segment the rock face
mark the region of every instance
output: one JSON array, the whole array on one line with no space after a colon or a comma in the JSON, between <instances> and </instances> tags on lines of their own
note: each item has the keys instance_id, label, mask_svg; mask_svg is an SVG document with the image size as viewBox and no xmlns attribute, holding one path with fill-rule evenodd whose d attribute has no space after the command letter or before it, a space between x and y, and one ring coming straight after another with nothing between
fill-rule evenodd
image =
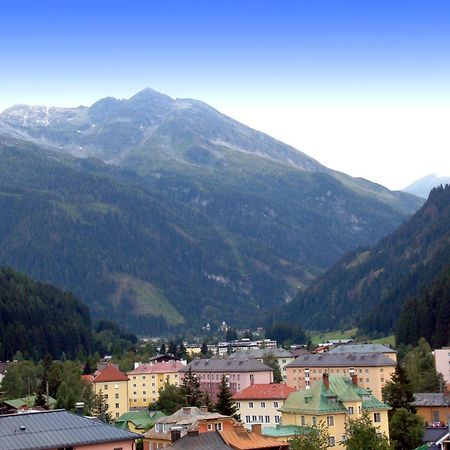
<instances>
[{"instance_id":1,"label":"rock face","mask_svg":"<svg viewBox=\"0 0 450 450\"><path fill-rule=\"evenodd\" d=\"M260 313L275 305L292 300L296 293L351 249L374 242L394 229L420 206L421 200L409 194L390 191L379 185L330 170L305 154L266 135L246 127L197 100L177 99L146 89L128 100L102 99L90 107L58 108L15 106L0 114L1 191L0 260L32 275L71 290L89 302L95 316L112 316L144 332L159 332L169 328L225 320L238 324L259 319Z\"/></svg>"}]
</instances>

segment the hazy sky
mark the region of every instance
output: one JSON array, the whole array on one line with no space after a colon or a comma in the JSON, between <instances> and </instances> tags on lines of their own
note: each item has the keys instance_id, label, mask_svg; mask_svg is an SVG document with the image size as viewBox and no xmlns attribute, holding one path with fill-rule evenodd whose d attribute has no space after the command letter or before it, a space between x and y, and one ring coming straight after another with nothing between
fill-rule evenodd
<instances>
[{"instance_id":1,"label":"hazy sky","mask_svg":"<svg viewBox=\"0 0 450 450\"><path fill-rule=\"evenodd\" d=\"M428 173L450 174L450 0L272 0L184 0L108 1L90 0L3 0L0 12L0 110L19 103L71 106L89 104L104 96L128 97L147 86L175 97L189 97L203 100L228 115L297 147L329 167L367 178L393 188L399 188Z\"/></svg>"}]
</instances>

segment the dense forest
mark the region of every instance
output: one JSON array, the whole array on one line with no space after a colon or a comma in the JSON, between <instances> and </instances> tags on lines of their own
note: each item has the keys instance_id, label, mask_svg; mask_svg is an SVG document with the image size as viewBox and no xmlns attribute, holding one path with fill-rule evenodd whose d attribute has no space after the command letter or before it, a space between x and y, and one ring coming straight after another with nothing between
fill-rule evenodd
<instances>
[{"instance_id":1,"label":"dense forest","mask_svg":"<svg viewBox=\"0 0 450 450\"><path fill-rule=\"evenodd\" d=\"M428 200L418 212L390 235L371 248L363 248L350 253L314 283L286 308L286 318L298 321L305 327L312 329L335 329L358 325L362 331L373 335L391 333L394 329L406 300L426 295L419 305L424 305L427 297L425 292L429 290L441 272L447 268L450 260L450 186L440 186L431 192ZM430 312L448 309L448 301L443 297L439 305L433 306L433 300L429 302ZM435 334L429 330L424 334L432 342L445 342L445 333L438 332L441 337L431 337ZM410 341L404 329L406 322L404 311L399 334L400 340ZM411 313L411 306L416 300L408 300L408 309Z\"/></svg>"},{"instance_id":2,"label":"dense forest","mask_svg":"<svg viewBox=\"0 0 450 450\"><path fill-rule=\"evenodd\" d=\"M2 268L0 272L0 361L11 360L15 352L21 352L24 356L35 359L41 358L48 353L54 358L60 358L63 353L69 358L74 358L80 352L86 355L93 351L93 340L90 316L87 306L77 299L71 294L60 290L50 285L33 281L27 277L9 268Z\"/></svg>"}]
</instances>

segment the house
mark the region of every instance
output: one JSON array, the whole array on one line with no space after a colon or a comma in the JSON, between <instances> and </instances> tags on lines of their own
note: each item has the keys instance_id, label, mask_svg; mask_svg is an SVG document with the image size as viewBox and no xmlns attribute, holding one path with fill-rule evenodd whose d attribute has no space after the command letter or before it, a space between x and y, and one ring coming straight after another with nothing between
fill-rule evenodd
<instances>
[{"instance_id":1,"label":"house","mask_svg":"<svg viewBox=\"0 0 450 450\"><path fill-rule=\"evenodd\" d=\"M153 428L144 434L144 450L154 450L162 447L166 447L189 432L196 431L203 433L231 428L238 422L231 417L209 412L206 407L196 408L198 407L183 407L171 415L157 419Z\"/></svg>"},{"instance_id":2,"label":"house","mask_svg":"<svg viewBox=\"0 0 450 450\"><path fill-rule=\"evenodd\" d=\"M178 439L174 442L168 448L176 450L228 450L231 448L227 446L217 431L206 433L198 433L198 431L191 431L184 436Z\"/></svg>"},{"instance_id":3,"label":"house","mask_svg":"<svg viewBox=\"0 0 450 450\"><path fill-rule=\"evenodd\" d=\"M33 410L42 409L44 408L37 408L34 406L36 397L34 395L30 396L21 398L8 400L4 400L3 402L6 408L7 413L15 413L28 410ZM57 400L49 396L47 400L47 406L52 409L56 406Z\"/></svg>"},{"instance_id":4,"label":"house","mask_svg":"<svg viewBox=\"0 0 450 450\"><path fill-rule=\"evenodd\" d=\"M130 380L129 385L129 404L130 408L138 408L147 407L149 403L156 402L159 398L159 390L163 388L166 383L172 384L178 386L179 384L179 371L186 365L178 361L169 361L165 362L157 362L149 364L142 364L126 374Z\"/></svg>"},{"instance_id":5,"label":"house","mask_svg":"<svg viewBox=\"0 0 450 450\"><path fill-rule=\"evenodd\" d=\"M245 428L245 427L239 425L230 429L224 430L219 432L220 436L228 446L236 450L289 450L289 444L278 441L278 440L266 437L261 434L261 426L259 425L254 426L252 431Z\"/></svg>"},{"instance_id":6,"label":"house","mask_svg":"<svg viewBox=\"0 0 450 450\"><path fill-rule=\"evenodd\" d=\"M424 435L422 439L424 445L415 450L450 450L450 442L449 431L448 427L426 427L424 431Z\"/></svg>"},{"instance_id":7,"label":"house","mask_svg":"<svg viewBox=\"0 0 450 450\"><path fill-rule=\"evenodd\" d=\"M450 384L450 347L442 347L444 348L434 350L434 354L436 370L437 372L442 374L448 387Z\"/></svg>"},{"instance_id":8,"label":"house","mask_svg":"<svg viewBox=\"0 0 450 450\"><path fill-rule=\"evenodd\" d=\"M290 394L281 409L283 426L298 426L303 427L314 426L321 422L326 426L329 436L329 449L344 449L340 442L345 440L345 423L348 418L359 418L364 412L368 412L374 425L378 428L380 432L389 437L388 418L388 411L390 407L381 402L368 390L358 386L358 377L355 373L350 379L341 375L330 375L324 373L321 380L314 383L311 388L295 392Z\"/></svg>"},{"instance_id":9,"label":"house","mask_svg":"<svg viewBox=\"0 0 450 450\"><path fill-rule=\"evenodd\" d=\"M417 410L417 414L423 417L426 423L431 424L445 423L448 424L450 419L450 395L443 393L418 393L414 394L415 400L413 403Z\"/></svg>"},{"instance_id":10,"label":"house","mask_svg":"<svg viewBox=\"0 0 450 450\"><path fill-rule=\"evenodd\" d=\"M82 450L101 450L112 449L133 450L135 440L141 436L125 430L120 429L95 419L90 419L62 410L32 412L0 416L0 448L11 450L63 449Z\"/></svg>"},{"instance_id":11,"label":"house","mask_svg":"<svg viewBox=\"0 0 450 450\"><path fill-rule=\"evenodd\" d=\"M265 357L271 356L277 361L284 381L286 381L286 365L294 360L293 354L289 351L282 348L265 348L263 349L255 349L243 350L237 351L229 356L230 359L246 359L253 358L263 362Z\"/></svg>"},{"instance_id":12,"label":"house","mask_svg":"<svg viewBox=\"0 0 450 450\"><path fill-rule=\"evenodd\" d=\"M375 344L371 343L369 344L343 344L329 350L329 353L332 354L336 353L337 354L349 353L356 354L368 354L377 353L382 354L392 359L397 363L397 355L395 350L391 348L381 344Z\"/></svg>"},{"instance_id":13,"label":"house","mask_svg":"<svg viewBox=\"0 0 450 450\"><path fill-rule=\"evenodd\" d=\"M129 379L127 375L119 370L116 365L108 363L98 370L92 375L84 376L83 378L92 384L94 393L103 395L108 405L108 411L111 415L113 419L119 418L122 414L126 413L129 409L128 385Z\"/></svg>"},{"instance_id":14,"label":"house","mask_svg":"<svg viewBox=\"0 0 450 450\"><path fill-rule=\"evenodd\" d=\"M123 414L113 422L114 426L122 429L129 430L133 432L143 434L151 428L152 428L157 420L162 417L166 417L164 413L160 411L150 411L145 409L143 410L131 411Z\"/></svg>"},{"instance_id":15,"label":"house","mask_svg":"<svg viewBox=\"0 0 450 450\"><path fill-rule=\"evenodd\" d=\"M237 411L240 415L241 420L246 428L251 429L253 424L260 424L264 427L271 427L281 423L281 414L279 410L290 393L295 392L295 389L284 384L278 384L272 383L270 384L257 384L251 385L235 394L233 398L236 403Z\"/></svg>"},{"instance_id":16,"label":"house","mask_svg":"<svg viewBox=\"0 0 450 450\"><path fill-rule=\"evenodd\" d=\"M298 357L292 362L286 366L287 384L292 387L298 390L308 389L315 381L321 380L324 373L340 375L350 377L356 374L358 377L358 385L363 388L370 390L377 398L381 398L381 388L390 380L395 370L396 364L394 360L380 353L363 354L359 353L328 353L319 354L311 354Z\"/></svg>"},{"instance_id":17,"label":"house","mask_svg":"<svg viewBox=\"0 0 450 450\"><path fill-rule=\"evenodd\" d=\"M208 394L212 402L216 401L220 383L223 375L225 376L229 384L230 390L233 395L239 391L253 384L267 384L273 382L273 370L258 360L252 359L239 360L227 359L199 359L197 358L180 370L180 383L190 368L193 374L197 375L199 379L201 391Z\"/></svg>"},{"instance_id":18,"label":"house","mask_svg":"<svg viewBox=\"0 0 450 450\"><path fill-rule=\"evenodd\" d=\"M156 355L154 356L149 359L149 363L152 364L164 362L169 362L180 361L180 359L170 354L164 353L166 354L162 354Z\"/></svg>"}]
</instances>

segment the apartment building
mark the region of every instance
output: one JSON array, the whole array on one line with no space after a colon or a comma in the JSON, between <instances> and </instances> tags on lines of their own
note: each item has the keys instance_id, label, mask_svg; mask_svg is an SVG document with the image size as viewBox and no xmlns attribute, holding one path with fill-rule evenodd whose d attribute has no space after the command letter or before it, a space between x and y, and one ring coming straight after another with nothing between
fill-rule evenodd
<instances>
[{"instance_id":1,"label":"apartment building","mask_svg":"<svg viewBox=\"0 0 450 450\"><path fill-rule=\"evenodd\" d=\"M397 355L395 350L382 344L375 344L371 343L367 344L352 344L342 344L328 351L333 354L346 354L350 353L355 354L374 354L372 353L382 354L392 359L397 363Z\"/></svg>"},{"instance_id":2,"label":"apartment building","mask_svg":"<svg viewBox=\"0 0 450 450\"><path fill-rule=\"evenodd\" d=\"M227 379L232 394L236 394L239 391L253 384L267 384L273 382L273 369L255 359L237 360L227 359L195 359L190 363L179 370L181 384L185 374L191 369L193 374L197 376L200 382L200 387L201 391L208 394L212 402L216 401L220 383L223 375Z\"/></svg>"},{"instance_id":3,"label":"apartment building","mask_svg":"<svg viewBox=\"0 0 450 450\"><path fill-rule=\"evenodd\" d=\"M322 379L323 374L327 373L331 375L340 375L350 377L357 374L358 380L358 384L360 387L371 391L375 397L381 398L381 389L391 378L395 370L395 361L389 357L378 353L366 354L354 353L329 353L320 354L310 354L301 356L286 366L287 384L297 390L309 389L313 383Z\"/></svg>"},{"instance_id":4,"label":"apartment building","mask_svg":"<svg viewBox=\"0 0 450 450\"><path fill-rule=\"evenodd\" d=\"M323 422L327 429L329 436L328 448L334 450L345 449L341 442L345 440L345 423L348 418L358 418L366 411L369 415L373 424L389 438L388 415L389 407L376 398L372 392L358 386L358 375L354 374L351 378L340 375L330 375L323 373L320 380L315 382L311 389L305 389L290 394L281 409L283 429L285 426L289 433L293 426L298 427L306 427ZM278 428L278 434L283 431Z\"/></svg>"},{"instance_id":5,"label":"apartment building","mask_svg":"<svg viewBox=\"0 0 450 450\"><path fill-rule=\"evenodd\" d=\"M162 362L146 364L141 364L133 370L127 373L129 380L129 404L130 408L146 408L148 404L157 401L159 397L159 390L163 388L166 383L179 386L179 370L186 366L179 361L168 361Z\"/></svg>"},{"instance_id":6,"label":"apartment building","mask_svg":"<svg viewBox=\"0 0 450 450\"><path fill-rule=\"evenodd\" d=\"M270 384L256 384L249 386L236 394L232 397L236 403L237 408L237 412L240 416L242 422L247 429L252 429L253 424L261 424L262 428L275 426L281 423L281 414L279 410L283 405L289 394L296 391L295 389L285 384L278 384L272 383Z\"/></svg>"}]
</instances>

